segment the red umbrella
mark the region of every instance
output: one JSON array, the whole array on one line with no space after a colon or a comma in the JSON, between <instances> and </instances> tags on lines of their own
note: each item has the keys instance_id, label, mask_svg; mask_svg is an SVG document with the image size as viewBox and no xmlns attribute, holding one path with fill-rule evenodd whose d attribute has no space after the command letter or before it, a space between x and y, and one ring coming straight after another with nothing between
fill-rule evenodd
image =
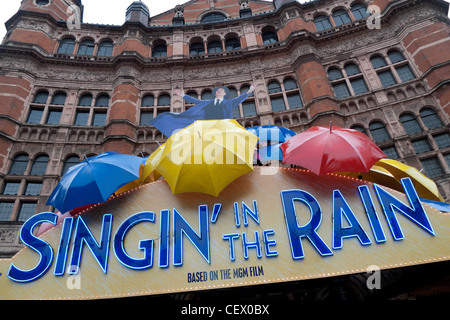
<instances>
[{"instance_id":1,"label":"red umbrella","mask_svg":"<svg viewBox=\"0 0 450 320\"><path fill-rule=\"evenodd\" d=\"M368 172L374 163L383 158L387 157L366 135L356 130L348 129L330 125L330 128L322 127L313 127L291 138L286 142L281 145L283 156L283 163L292 164L306 168L319 175L329 173L342 171L351 172Z\"/></svg>"}]
</instances>

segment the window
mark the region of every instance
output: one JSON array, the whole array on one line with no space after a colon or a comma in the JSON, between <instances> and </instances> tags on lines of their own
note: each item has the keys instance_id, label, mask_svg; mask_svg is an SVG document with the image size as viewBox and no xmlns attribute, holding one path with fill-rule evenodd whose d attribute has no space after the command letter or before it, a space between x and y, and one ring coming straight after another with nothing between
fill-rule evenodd
<instances>
[{"instance_id":1,"label":"window","mask_svg":"<svg viewBox=\"0 0 450 320\"><path fill-rule=\"evenodd\" d=\"M37 203L33 202L27 203L29 202L25 202L21 204L21 205L18 218L18 221L23 222L24 222L34 215L36 213Z\"/></svg>"},{"instance_id":2,"label":"window","mask_svg":"<svg viewBox=\"0 0 450 320\"><path fill-rule=\"evenodd\" d=\"M422 129L419 124L415 116L414 116L410 114L405 114L401 116L400 115L400 120L404 129L406 133L410 135L415 133L422 132Z\"/></svg>"},{"instance_id":3,"label":"window","mask_svg":"<svg viewBox=\"0 0 450 320\"><path fill-rule=\"evenodd\" d=\"M160 44L155 46L154 45L152 52L152 57L167 57L167 48L166 44Z\"/></svg>"},{"instance_id":4,"label":"window","mask_svg":"<svg viewBox=\"0 0 450 320\"><path fill-rule=\"evenodd\" d=\"M285 90L291 90L298 89L298 87L297 82L293 79L292 79L289 78L284 80L284 84Z\"/></svg>"},{"instance_id":5,"label":"window","mask_svg":"<svg viewBox=\"0 0 450 320\"><path fill-rule=\"evenodd\" d=\"M0 221L10 221L10 217L11 217L14 206L14 202L9 202L9 201L7 202L0 202Z\"/></svg>"},{"instance_id":6,"label":"window","mask_svg":"<svg viewBox=\"0 0 450 320\"><path fill-rule=\"evenodd\" d=\"M214 23L224 21L227 19L225 15L221 13L215 12L205 15L201 20L201 23Z\"/></svg>"},{"instance_id":7,"label":"window","mask_svg":"<svg viewBox=\"0 0 450 320\"><path fill-rule=\"evenodd\" d=\"M44 91L46 90L37 92L32 102L32 103L41 104L45 104L47 103L48 95L49 95L48 91Z\"/></svg>"},{"instance_id":8,"label":"window","mask_svg":"<svg viewBox=\"0 0 450 320\"><path fill-rule=\"evenodd\" d=\"M220 41L212 41L208 43L207 47L208 53L218 53L223 51L222 44Z\"/></svg>"},{"instance_id":9,"label":"window","mask_svg":"<svg viewBox=\"0 0 450 320\"><path fill-rule=\"evenodd\" d=\"M205 48L203 43L199 42L194 42L196 43L191 44L190 49L190 55L196 55L205 54Z\"/></svg>"},{"instance_id":10,"label":"window","mask_svg":"<svg viewBox=\"0 0 450 320\"><path fill-rule=\"evenodd\" d=\"M262 37L264 45L272 44L273 43L277 43L278 41L278 37L276 32L274 31L267 31L262 34Z\"/></svg>"},{"instance_id":11,"label":"window","mask_svg":"<svg viewBox=\"0 0 450 320\"><path fill-rule=\"evenodd\" d=\"M75 40L71 38L66 38L61 41L57 52L63 54L69 54L69 55L73 54L75 46Z\"/></svg>"},{"instance_id":12,"label":"window","mask_svg":"<svg viewBox=\"0 0 450 320\"><path fill-rule=\"evenodd\" d=\"M243 111L244 118L245 117L255 116L257 115L255 103L254 101L250 101L242 103Z\"/></svg>"},{"instance_id":13,"label":"window","mask_svg":"<svg viewBox=\"0 0 450 320\"><path fill-rule=\"evenodd\" d=\"M36 4L39 5L47 5L49 4L49 0L36 0Z\"/></svg>"},{"instance_id":14,"label":"window","mask_svg":"<svg viewBox=\"0 0 450 320\"><path fill-rule=\"evenodd\" d=\"M269 94L281 92L282 91L280 83L277 81L270 81L268 85L268 90Z\"/></svg>"},{"instance_id":15,"label":"window","mask_svg":"<svg viewBox=\"0 0 450 320\"><path fill-rule=\"evenodd\" d=\"M314 20L314 23L318 32L328 29L332 28L331 22L330 21L328 17L324 15L319 15L321 16L317 16Z\"/></svg>"},{"instance_id":16,"label":"window","mask_svg":"<svg viewBox=\"0 0 450 320\"><path fill-rule=\"evenodd\" d=\"M384 87L388 87L396 84L396 81L391 71L390 70L386 70L378 73L379 78L383 86Z\"/></svg>"},{"instance_id":17,"label":"window","mask_svg":"<svg viewBox=\"0 0 450 320\"><path fill-rule=\"evenodd\" d=\"M370 16L370 15L368 12L367 8L364 4L358 3L359 4L352 5L351 8L352 13L355 19L358 20L366 18Z\"/></svg>"},{"instance_id":18,"label":"window","mask_svg":"<svg viewBox=\"0 0 450 320\"><path fill-rule=\"evenodd\" d=\"M431 146L427 138L422 138L424 139L419 139L411 142L416 153L419 154L428 152L433 150L432 149Z\"/></svg>"},{"instance_id":19,"label":"window","mask_svg":"<svg viewBox=\"0 0 450 320\"><path fill-rule=\"evenodd\" d=\"M171 104L171 100L170 95L166 94L163 94L159 96L158 101L158 106L170 106Z\"/></svg>"},{"instance_id":20,"label":"window","mask_svg":"<svg viewBox=\"0 0 450 320\"><path fill-rule=\"evenodd\" d=\"M10 175L24 175L28 165L28 161L29 159L27 154L21 154L14 157L9 172Z\"/></svg>"},{"instance_id":21,"label":"window","mask_svg":"<svg viewBox=\"0 0 450 320\"><path fill-rule=\"evenodd\" d=\"M382 67L387 66L387 64L385 60L382 56L376 55L378 56L371 57L371 59L370 59L374 69L378 69Z\"/></svg>"},{"instance_id":22,"label":"window","mask_svg":"<svg viewBox=\"0 0 450 320\"><path fill-rule=\"evenodd\" d=\"M335 22L336 26L338 26L352 22L348 14L345 10L341 9L333 12L333 15L332 15Z\"/></svg>"},{"instance_id":23,"label":"window","mask_svg":"<svg viewBox=\"0 0 450 320\"><path fill-rule=\"evenodd\" d=\"M92 56L94 52L94 50L95 44L93 40L85 40L80 43L77 55L87 55Z\"/></svg>"},{"instance_id":24,"label":"window","mask_svg":"<svg viewBox=\"0 0 450 320\"><path fill-rule=\"evenodd\" d=\"M350 93L348 88L345 82L344 82L337 84L333 84L332 86L336 96L338 99L342 99L346 98L350 96Z\"/></svg>"},{"instance_id":25,"label":"window","mask_svg":"<svg viewBox=\"0 0 450 320\"><path fill-rule=\"evenodd\" d=\"M404 61L405 59L402 53L396 50L393 50L388 53L388 56L392 64L394 64L401 61Z\"/></svg>"},{"instance_id":26,"label":"window","mask_svg":"<svg viewBox=\"0 0 450 320\"><path fill-rule=\"evenodd\" d=\"M141 111L140 120L140 126L149 125L150 121L153 120L153 110L151 111Z\"/></svg>"},{"instance_id":27,"label":"window","mask_svg":"<svg viewBox=\"0 0 450 320\"><path fill-rule=\"evenodd\" d=\"M109 95L105 94L102 94L97 97L95 105L97 107L108 107L109 103Z\"/></svg>"},{"instance_id":28,"label":"window","mask_svg":"<svg viewBox=\"0 0 450 320\"><path fill-rule=\"evenodd\" d=\"M62 175L64 175L69 169L70 168L75 165L79 163L80 161L79 157L77 156L69 156L65 161L63 167Z\"/></svg>"},{"instance_id":29,"label":"window","mask_svg":"<svg viewBox=\"0 0 450 320\"><path fill-rule=\"evenodd\" d=\"M291 94L287 94L287 98L290 110L291 109L295 109L304 107L303 106L302 101L299 93L293 93Z\"/></svg>"},{"instance_id":30,"label":"window","mask_svg":"<svg viewBox=\"0 0 450 320\"><path fill-rule=\"evenodd\" d=\"M18 195L19 190L21 182L5 182L5 184L3 190L2 195Z\"/></svg>"},{"instance_id":31,"label":"window","mask_svg":"<svg viewBox=\"0 0 450 320\"><path fill-rule=\"evenodd\" d=\"M30 112L29 114L26 122L30 124L39 124L41 121L42 116L44 112L44 109L40 108L32 107L30 108Z\"/></svg>"},{"instance_id":32,"label":"window","mask_svg":"<svg viewBox=\"0 0 450 320\"><path fill-rule=\"evenodd\" d=\"M395 68L400 79L404 82L411 81L409 80L415 79L415 76L408 64L407 64L405 65L404 65L396 67Z\"/></svg>"},{"instance_id":33,"label":"window","mask_svg":"<svg viewBox=\"0 0 450 320\"><path fill-rule=\"evenodd\" d=\"M444 171L437 158L438 157L431 157L433 158L429 158L420 160L426 175L431 178L433 178L444 174Z\"/></svg>"},{"instance_id":34,"label":"window","mask_svg":"<svg viewBox=\"0 0 450 320\"><path fill-rule=\"evenodd\" d=\"M387 146L389 147L384 147L380 148L387 156L390 159L394 159L394 160L399 158L399 156L397 151L395 147L396 146Z\"/></svg>"},{"instance_id":35,"label":"window","mask_svg":"<svg viewBox=\"0 0 450 320\"><path fill-rule=\"evenodd\" d=\"M390 138L389 134L386 129L384 124L380 122L376 121L374 122L373 122L369 125L369 129L373 139L376 142L380 142L388 140L390 140Z\"/></svg>"},{"instance_id":36,"label":"window","mask_svg":"<svg viewBox=\"0 0 450 320\"><path fill-rule=\"evenodd\" d=\"M240 50L241 48L241 44L239 40L240 39L234 38L230 38L225 41L225 45L226 51Z\"/></svg>"},{"instance_id":37,"label":"window","mask_svg":"<svg viewBox=\"0 0 450 320\"><path fill-rule=\"evenodd\" d=\"M47 168L49 157L46 155L37 156L33 163L30 173L30 175L32 175L43 176L45 173Z\"/></svg>"},{"instance_id":38,"label":"window","mask_svg":"<svg viewBox=\"0 0 450 320\"><path fill-rule=\"evenodd\" d=\"M351 126L351 129L356 130L367 135L366 129L362 126L358 125L353 125L355 126Z\"/></svg>"},{"instance_id":39,"label":"window","mask_svg":"<svg viewBox=\"0 0 450 320\"><path fill-rule=\"evenodd\" d=\"M39 196L41 192L42 187L42 183L28 182L30 183L27 183L25 194L27 196Z\"/></svg>"},{"instance_id":40,"label":"window","mask_svg":"<svg viewBox=\"0 0 450 320\"><path fill-rule=\"evenodd\" d=\"M98 49L97 56L106 57L112 57L113 53L114 46L113 42L109 41L104 41L100 43Z\"/></svg>"},{"instance_id":41,"label":"window","mask_svg":"<svg viewBox=\"0 0 450 320\"><path fill-rule=\"evenodd\" d=\"M143 97L142 102L142 107L153 107L154 105L154 100L155 100L153 95L147 95Z\"/></svg>"},{"instance_id":42,"label":"window","mask_svg":"<svg viewBox=\"0 0 450 320\"><path fill-rule=\"evenodd\" d=\"M359 68L356 64L352 63L347 63L344 68L347 75L348 76L354 76L352 75L360 74L361 72Z\"/></svg>"},{"instance_id":43,"label":"window","mask_svg":"<svg viewBox=\"0 0 450 320\"><path fill-rule=\"evenodd\" d=\"M328 76L330 81L338 80L339 79L343 78L342 72L339 69L335 68L330 68L328 71Z\"/></svg>"},{"instance_id":44,"label":"window","mask_svg":"<svg viewBox=\"0 0 450 320\"><path fill-rule=\"evenodd\" d=\"M93 99L92 94L88 93L87 94L83 94L80 98L78 104L78 106L90 106L92 105L92 101Z\"/></svg>"},{"instance_id":45,"label":"window","mask_svg":"<svg viewBox=\"0 0 450 320\"><path fill-rule=\"evenodd\" d=\"M434 136L434 139L439 149L443 149L449 147L450 147L450 134L448 133L443 133Z\"/></svg>"},{"instance_id":46,"label":"window","mask_svg":"<svg viewBox=\"0 0 450 320\"><path fill-rule=\"evenodd\" d=\"M282 96L280 97L276 97L269 99L271 100L272 110L275 112L284 111L286 110L286 106L283 98Z\"/></svg>"},{"instance_id":47,"label":"window","mask_svg":"<svg viewBox=\"0 0 450 320\"><path fill-rule=\"evenodd\" d=\"M356 95L368 92L368 89L365 82L363 78L361 77L362 78L352 79L350 81L351 85L355 94Z\"/></svg>"},{"instance_id":48,"label":"window","mask_svg":"<svg viewBox=\"0 0 450 320\"><path fill-rule=\"evenodd\" d=\"M49 125L57 125L60 123L60 119L62 114L62 110L60 109L50 109L46 120L46 124Z\"/></svg>"},{"instance_id":49,"label":"window","mask_svg":"<svg viewBox=\"0 0 450 320\"><path fill-rule=\"evenodd\" d=\"M79 126L87 126L88 124L88 123L90 112L89 110L77 110L74 125Z\"/></svg>"},{"instance_id":50,"label":"window","mask_svg":"<svg viewBox=\"0 0 450 320\"><path fill-rule=\"evenodd\" d=\"M443 125L443 124L439 117L433 109L429 108L425 108L420 111L420 115L422 120L427 128L431 130L432 129L436 128L444 126Z\"/></svg>"},{"instance_id":51,"label":"window","mask_svg":"<svg viewBox=\"0 0 450 320\"><path fill-rule=\"evenodd\" d=\"M211 90L206 90L202 92L201 96L201 100L209 100L213 99L213 98Z\"/></svg>"},{"instance_id":52,"label":"window","mask_svg":"<svg viewBox=\"0 0 450 320\"><path fill-rule=\"evenodd\" d=\"M93 115L92 126L105 126L106 122L107 114L106 112L96 111L95 111Z\"/></svg>"}]
</instances>

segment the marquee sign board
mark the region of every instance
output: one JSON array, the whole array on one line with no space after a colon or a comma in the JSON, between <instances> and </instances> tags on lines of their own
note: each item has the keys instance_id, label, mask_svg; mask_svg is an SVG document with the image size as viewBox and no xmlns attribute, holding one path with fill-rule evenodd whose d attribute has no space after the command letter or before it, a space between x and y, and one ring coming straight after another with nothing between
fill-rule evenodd
<instances>
[{"instance_id":1,"label":"marquee sign board","mask_svg":"<svg viewBox=\"0 0 450 320\"><path fill-rule=\"evenodd\" d=\"M0 299L92 299L137 296L244 286L318 278L364 272L372 265L385 269L450 260L450 216L421 203L410 180L403 181L405 194L367 182L336 175L319 176L304 170L279 168L275 175L264 174L264 168L257 167L254 172L242 176L231 184L217 197L197 193L173 194L165 181L161 180L117 196L84 212L77 218L66 218L64 222L37 238L31 230L44 221L56 223L56 214L44 212L33 217L24 224L21 231L21 240L27 246L11 259L0 261Z\"/></svg>"}]
</instances>

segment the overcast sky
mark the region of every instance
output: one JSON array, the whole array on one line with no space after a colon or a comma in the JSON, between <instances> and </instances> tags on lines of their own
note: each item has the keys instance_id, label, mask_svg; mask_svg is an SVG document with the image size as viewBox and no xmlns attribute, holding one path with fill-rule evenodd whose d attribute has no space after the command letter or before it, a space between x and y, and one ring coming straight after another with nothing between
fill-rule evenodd
<instances>
[{"instance_id":1,"label":"overcast sky","mask_svg":"<svg viewBox=\"0 0 450 320\"><path fill-rule=\"evenodd\" d=\"M121 25L125 22L125 15L127 7L134 1L132 0L82 0L84 7L84 15L83 22L88 23L108 24ZM20 6L21 0L0 0L0 43L6 32L4 24L10 18L17 12ZM190 0L142 0L149 8L151 17L173 8L178 4L182 4L187 2ZM298 2L307 2L307 0L301 0Z\"/></svg>"}]
</instances>

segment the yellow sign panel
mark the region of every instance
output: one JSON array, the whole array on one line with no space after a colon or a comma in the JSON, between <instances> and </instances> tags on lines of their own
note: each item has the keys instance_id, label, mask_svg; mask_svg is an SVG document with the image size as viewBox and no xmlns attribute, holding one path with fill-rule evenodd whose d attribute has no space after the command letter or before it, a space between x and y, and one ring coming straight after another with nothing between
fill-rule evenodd
<instances>
[{"instance_id":1,"label":"yellow sign panel","mask_svg":"<svg viewBox=\"0 0 450 320\"><path fill-rule=\"evenodd\" d=\"M281 168L274 174L268 174L264 168L255 168L254 172L242 176L230 185L217 197L197 193L173 194L165 181L161 180L120 195L83 213L77 218L66 218L63 223L37 238L32 233L33 228L45 220L55 222L53 213L43 213L26 222L21 231L22 242L27 246L11 259L0 261L0 299L92 299L148 295L254 285L325 277L364 272L372 265L384 269L450 260L450 216L419 202L412 184L404 180L405 194L358 180L335 175L318 176L307 171Z\"/></svg>"}]
</instances>

